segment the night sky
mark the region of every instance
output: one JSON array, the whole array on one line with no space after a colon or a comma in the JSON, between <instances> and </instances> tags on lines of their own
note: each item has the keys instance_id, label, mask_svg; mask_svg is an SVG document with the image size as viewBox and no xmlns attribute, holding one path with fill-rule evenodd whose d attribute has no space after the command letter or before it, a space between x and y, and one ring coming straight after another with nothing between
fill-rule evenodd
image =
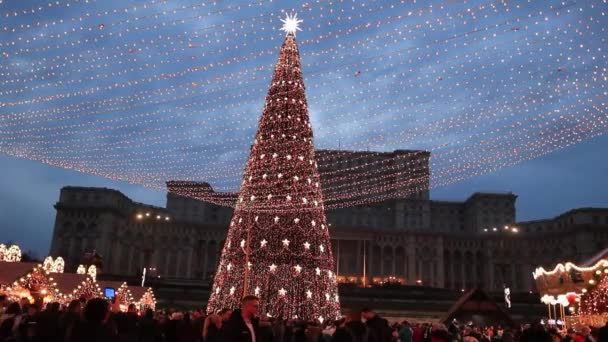
<instances>
[{"instance_id":1,"label":"night sky","mask_svg":"<svg viewBox=\"0 0 608 342\"><path fill-rule=\"evenodd\" d=\"M167 179L207 180L218 190L237 191L283 34L278 29L286 11L296 11L304 21L298 38L316 147L380 151L400 149L426 149L432 151L432 199L464 200L473 192L514 192L517 196L518 221L551 217L577 207L608 207L608 140L606 42L608 23L608 5L601 1L469 1L466 5L456 1L349 2L241 2L83 1L64 0L49 6L47 1L0 1L0 210L0 241L13 241L43 257L48 251L54 219L54 206L63 185L117 188L135 201L164 206L163 184Z\"/></svg>"}]
</instances>

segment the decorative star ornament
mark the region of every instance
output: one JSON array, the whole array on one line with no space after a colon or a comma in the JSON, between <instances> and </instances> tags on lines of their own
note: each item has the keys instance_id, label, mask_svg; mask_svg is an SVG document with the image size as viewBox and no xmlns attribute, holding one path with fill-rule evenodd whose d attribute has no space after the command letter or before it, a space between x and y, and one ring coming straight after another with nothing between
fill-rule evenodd
<instances>
[{"instance_id":1,"label":"decorative star ornament","mask_svg":"<svg viewBox=\"0 0 608 342\"><path fill-rule=\"evenodd\" d=\"M303 244L305 249L308 250L310 249L310 243L306 242Z\"/></svg>"},{"instance_id":2,"label":"decorative star ornament","mask_svg":"<svg viewBox=\"0 0 608 342\"><path fill-rule=\"evenodd\" d=\"M300 27L299 29L299 24L304 21L301 21L303 20L297 18L297 14L296 13L292 14L287 14L286 18L281 20L282 23L283 21L283 25L280 30L285 31L286 35L290 35L291 34L295 36L296 35L296 31L301 31Z\"/></svg>"},{"instance_id":3,"label":"decorative star ornament","mask_svg":"<svg viewBox=\"0 0 608 342\"><path fill-rule=\"evenodd\" d=\"M260 244L262 248L266 246L267 242L264 238L261 242L260 240Z\"/></svg>"},{"instance_id":4,"label":"decorative star ornament","mask_svg":"<svg viewBox=\"0 0 608 342\"><path fill-rule=\"evenodd\" d=\"M233 295L235 291L235 287L234 286L230 288L230 295Z\"/></svg>"},{"instance_id":5,"label":"decorative star ornament","mask_svg":"<svg viewBox=\"0 0 608 342\"><path fill-rule=\"evenodd\" d=\"M303 268L299 265L296 265L294 268L297 273L300 273L302 269Z\"/></svg>"},{"instance_id":6,"label":"decorative star ornament","mask_svg":"<svg viewBox=\"0 0 608 342\"><path fill-rule=\"evenodd\" d=\"M257 286L254 290L254 294L257 296L259 296L260 292L260 288L258 287Z\"/></svg>"},{"instance_id":7,"label":"decorative star ornament","mask_svg":"<svg viewBox=\"0 0 608 342\"><path fill-rule=\"evenodd\" d=\"M308 289L306 293L307 297L308 298L312 298L312 292L309 290Z\"/></svg>"},{"instance_id":8,"label":"decorative star ornament","mask_svg":"<svg viewBox=\"0 0 608 342\"><path fill-rule=\"evenodd\" d=\"M277 266L275 264L271 264L269 267L271 272L274 272L276 270Z\"/></svg>"},{"instance_id":9,"label":"decorative star ornament","mask_svg":"<svg viewBox=\"0 0 608 342\"><path fill-rule=\"evenodd\" d=\"M287 291L283 288L282 288L278 291L279 295L284 296L285 296Z\"/></svg>"},{"instance_id":10,"label":"decorative star ornament","mask_svg":"<svg viewBox=\"0 0 608 342\"><path fill-rule=\"evenodd\" d=\"M315 270L317 275L320 275L321 273L320 267L319 269L318 266Z\"/></svg>"},{"instance_id":11,"label":"decorative star ornament","mask_svg":"<svg viewBox=\"0 0 608 342\"><path fill-rule=\"evenodd\" d=\"M285 247L289 247L290 241L288 239L284 239L283 241L282 239L283 246Z\"/></svg>"}]
</instances>

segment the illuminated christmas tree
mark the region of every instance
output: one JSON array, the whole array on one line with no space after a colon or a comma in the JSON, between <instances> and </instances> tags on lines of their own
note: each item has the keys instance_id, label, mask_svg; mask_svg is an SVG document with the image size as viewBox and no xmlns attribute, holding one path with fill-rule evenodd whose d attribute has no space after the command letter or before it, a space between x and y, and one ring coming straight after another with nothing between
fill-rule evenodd
<instances>
[{"instance_id":1,"label":"illuminated christmas tree","mask_svg":"<svg viewBox=\"0 0 608 342\"><path fill-rule=\"evenodd\" d=\"M255 295L261 298L262 312L277 317L323 321L327 319L335 319L339 314L339 302L332 254L313 142L313 135L306 101L299 53L295 37L300 19L288 16L282 29L287 33L281 49L258 128L244 172L244 176L236 206L230 225L213 286L208 308L210 312L226 307L236 308L243 295Z\"/></svg>"}]
</instances>

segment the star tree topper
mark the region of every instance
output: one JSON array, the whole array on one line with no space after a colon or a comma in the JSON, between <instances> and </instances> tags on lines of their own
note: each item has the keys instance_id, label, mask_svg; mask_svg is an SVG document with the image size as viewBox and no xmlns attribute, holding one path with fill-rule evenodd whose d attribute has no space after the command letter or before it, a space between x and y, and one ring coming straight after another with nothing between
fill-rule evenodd
<instances>
[{"instance_id":1,"label":"star tree topper","mask_svg":"<svg viewBox=\"0 0 608 342\"><path fill-rule=\"evenodd\" d=\"M297 18L297 14L287 14L286 18L280 20L284 23L280 30L285 31L287 35L291 34L295 36L296 35L296 31L301 31L300 27L299 29L299 24L304 21L301 21L303 20Z\"/></svg>"}]
</instances>

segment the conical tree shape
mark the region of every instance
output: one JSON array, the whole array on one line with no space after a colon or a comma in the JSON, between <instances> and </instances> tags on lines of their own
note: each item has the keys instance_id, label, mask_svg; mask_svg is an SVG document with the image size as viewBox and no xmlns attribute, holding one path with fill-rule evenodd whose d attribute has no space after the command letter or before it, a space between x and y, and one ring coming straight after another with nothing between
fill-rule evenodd
<instances>
[{"instance_id":1,"label":"conical tree shape","mask_svg":"<svg viewBox=\"0 0 608 342\"><path fill-rule=\"evenodd\" d=\"M213 285L207 311L238 307L241 297L250 294L261 297L262 313L287 319L296 318L321 321L339 317L339 301L328 227L324 210L319 174L315 160L313 137L306 101L299 54L294 34L288 34L281 48L257 132L245 170L239 197L229 229Z\"/></svg>"}]
</instances>

